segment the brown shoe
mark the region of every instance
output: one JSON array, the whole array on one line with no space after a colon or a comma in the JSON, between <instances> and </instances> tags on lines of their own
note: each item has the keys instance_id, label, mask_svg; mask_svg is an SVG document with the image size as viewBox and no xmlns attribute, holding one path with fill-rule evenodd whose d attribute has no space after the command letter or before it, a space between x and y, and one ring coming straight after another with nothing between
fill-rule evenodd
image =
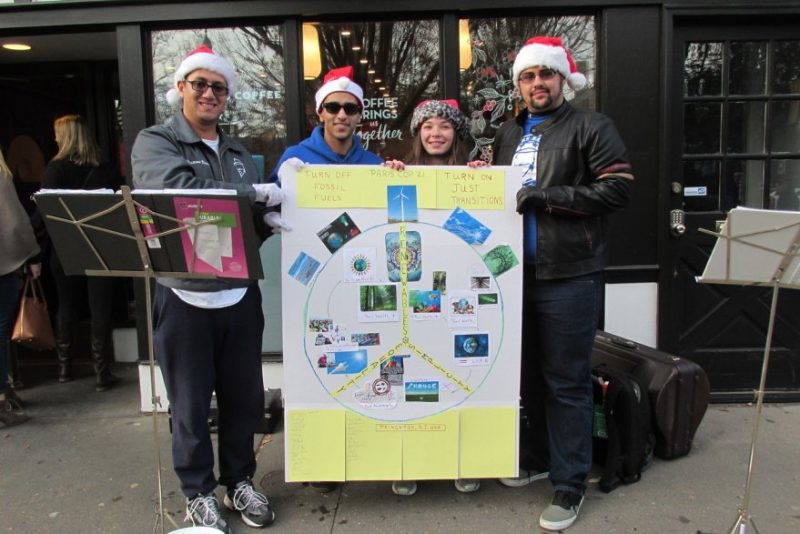
<instances>
[{"instance_id":1,"label":"brown shoe","mask_svg":"<svg viewBox=\"0 0 800 534\"><path fill-rule=\"evenodd\" d=\"M13 408L17 411L24 409L24 403L13 388L7 387L5 392L6 400L11 403Z\"/></svg>"},{"instance_id":2,"label":"brown shoe","mask_svg":"<svg viewBox=\"0 0 800 534\"><path fill-rule=\"evenodd\" d=\"M7 400L2 400L0 403L0 421L7 427L18 425L29 420L28 416L14 409L13 405Z\"/></svg>"}]
</instances>

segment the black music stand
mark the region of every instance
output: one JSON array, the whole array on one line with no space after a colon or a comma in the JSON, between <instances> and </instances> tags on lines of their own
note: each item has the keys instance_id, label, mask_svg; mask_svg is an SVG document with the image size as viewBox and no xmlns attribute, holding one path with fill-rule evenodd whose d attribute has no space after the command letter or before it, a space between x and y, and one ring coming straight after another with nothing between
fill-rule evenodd
<instances>
[{"instance_id":1,"label":"black music stand","mask_svg":"<svg viewBox=\"0 0 800 534\"><path fill-rule=\"evenodd\" d=\"M796 212L736 208L731 210L720 232L716 233L703 229L699 231L718 237L702 277L696 278L700 283L708 283L772 287L772 299L756 405L746 483L744 496L735 521L730 530L730 534L747 534L758 530L749 511L752 479L759 425L763 405L765 385L776 313L779 288L800 289L800 213Z\"/></svg>"},{"instance_id":2,"label":"black music stand","mask_svg":"<svg viewBox=\"0 0 800 534\"><path fill-rule=\"evenodd\" d=\"M152 281L159 277L190 279L236 278L257 279L263 278L249 199L245 196L207 193L201 190L189 190L165 192L153 191L140 195L123 186L118 194L81 191L44 190L34 196L67 275L127 277L141 278L144 282L147 335L158 502L155 530L160 527L160 533L164 533L164 512L157 410L162 400L156 394L151 295ZM239 252L244 258L233 271L224 269L216 272L202 261L201 227L209 225L223 225L224 218L229 229L231 220L237 221L232 232L236 234ZM219 206L221 200L230 210L220 216L208 216L205 206ZM194 212L193 218L177 216L179 204ZM155 206L162 207L161 212L155 210ZM142 229L147 227L147 237Z\"/></svg>"}]
</instances>

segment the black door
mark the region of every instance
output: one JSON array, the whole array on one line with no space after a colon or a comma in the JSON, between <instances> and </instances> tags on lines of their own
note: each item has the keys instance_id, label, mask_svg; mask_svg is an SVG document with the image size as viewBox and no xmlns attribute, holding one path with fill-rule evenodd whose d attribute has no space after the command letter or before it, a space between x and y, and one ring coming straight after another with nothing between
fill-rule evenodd
<instances>
[{"instance_id":1,"label":"black door","mask_svg":"<svg viewBox=\"0 0 800 534\"><path fill-rule=\"evenodd\" d=\"M724 220L728 211L735 206L788 210L800 210L800 25L779 22L760 26L751 22L738 25L679 24L675 30L669 72L667 130L670 208L685 212L685 234L672 233L660 277L660 347L696 361L707 371L716 400L751 400L759 379L766 337L771 289L701 284L694 279L703 272L715 239L698 231L699 227L714 230L717 221ZM800 398L800 290L781 289L767 382L770 399Z\"/></svg>"}]
</instances>

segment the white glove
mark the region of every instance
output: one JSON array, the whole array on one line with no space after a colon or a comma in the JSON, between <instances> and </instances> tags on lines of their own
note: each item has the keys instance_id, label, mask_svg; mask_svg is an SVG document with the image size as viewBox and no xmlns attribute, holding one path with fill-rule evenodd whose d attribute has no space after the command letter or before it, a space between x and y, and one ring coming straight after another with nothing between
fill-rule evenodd
<instances>
[{"instance_id":1,"label":"white glove","mask_svg":"<svg viewBox=\"0 0 800 534\"><path fill-rule=\"evenodd\" d=\"M288 159L282 164L277 173L279 180L283 180L286 172L289 170L293 170L295 173L299 171L306 165L303 161L296 157L293 157Z\"/></svg>"},{"instance_id":2,"label":"white glove","mask_svg":"<svg viewBox=\"0 0 800 534\"><path fill-rule=\"evenodd\" d=\"M283 230L290 231L292 230L292 226L287 222L283 220L279 212L267 212L263 217L264 222L271 227L274 234L280 234Z\"/></svg>"},{"instance_id":3,"label":"white glove","mask_svg":"<svg viewBox=\"0 0 800 534\"><path fill-rule=\"evenodd\" d=\"M273 183L267 184L252 184L256 192L256 202L265 202L268 207L276 206L282 203L285 198L285 194L279 186Z\"/></svg>"}]
</instances>

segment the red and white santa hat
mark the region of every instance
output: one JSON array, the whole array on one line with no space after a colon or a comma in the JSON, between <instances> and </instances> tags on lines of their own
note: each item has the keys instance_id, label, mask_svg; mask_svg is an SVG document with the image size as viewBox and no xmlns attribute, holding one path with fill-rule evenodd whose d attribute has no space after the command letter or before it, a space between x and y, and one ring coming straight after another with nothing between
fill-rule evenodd
<instances>
[{"instance_id":1,"label":"red and white santa hat","mask_svg":"<svg viewBox=\"0 0 800 534\"><path fill-rule=\"evenodd\" d=\"M323 84L318 90L315 95L316 109L319 112L325 99L331 94L335 92L346 92L355 96L363 109L364 105L363 96L363 89L353 81L353 76L354 70L352 66L346 66L330 70L323 78Z\"/></svg>"},{"instance_id":2,"label":"red and white santa hat","mask_svg":"<svg viewBox=\"0 0 800 534\"><path fill-rule=\"evenodd\" d=\"M518 53L512 67L513 83L518 88L518 79L521 72L532 67L546 67L554 70L563 75L570 87L575 90L579 90L585 87L587 82L586 77L578 71L573 58L559 37L537 36L528 40Z\"/></svg>"},{"instance_id":3,"label":"red and white santa hat","mask_svg":"<svg viewBox=\"0 0 800 534\"><path fill-rule=\"evenodd\" d=\"M236 75L233 66L224 58L216 53L208 46L203 44L192 51L185 57L179 66L175 71L174 76L173 87L167 92L166 96L167 100L171 105L176 106L181 102L180 94L177 89L178 82L186 79L186 76L196 69L205 69L219 74L225 78L230 94L234 93L235 87Z\"/></svg>"}]
</instances>

